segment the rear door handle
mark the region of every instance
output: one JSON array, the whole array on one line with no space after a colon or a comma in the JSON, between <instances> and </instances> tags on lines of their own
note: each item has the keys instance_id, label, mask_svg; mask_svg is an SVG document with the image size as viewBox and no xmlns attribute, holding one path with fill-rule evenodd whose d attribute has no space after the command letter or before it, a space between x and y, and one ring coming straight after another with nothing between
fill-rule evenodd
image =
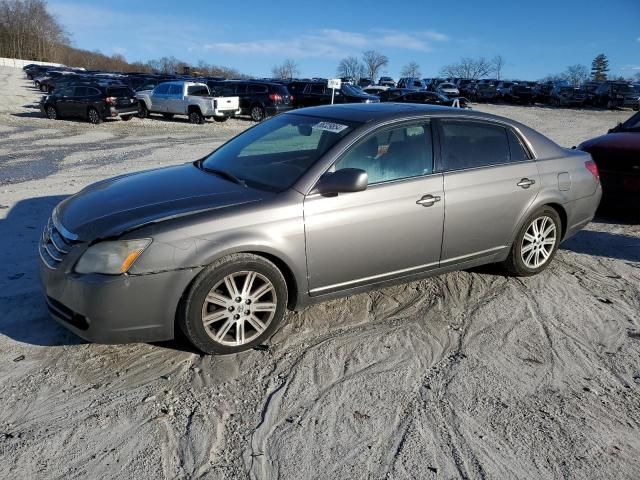
<instances>
[{"instance_id":1,"label":"rear door handle","mask_svg":"<svg viewBox=\"0 0 640 480\"><path fill-rule=\"evenodd\" d=\"M517 183L517 187L518 186L525 189L529 188L531 185L535 184L535 180L530 179L526 178L523 178Z\"/></svg>"},{"instance_id":2,"label":"rear door handle","mask_svg":"<svg viewBox=\"0 0 640 480\"><path fill-rule=\"evenodd\" d=\"M416 204L426 207L432 206L437 202L441 201L441 197L429 194L424 196L420 199L416 201Z\"/></svg>"}]
</instances>

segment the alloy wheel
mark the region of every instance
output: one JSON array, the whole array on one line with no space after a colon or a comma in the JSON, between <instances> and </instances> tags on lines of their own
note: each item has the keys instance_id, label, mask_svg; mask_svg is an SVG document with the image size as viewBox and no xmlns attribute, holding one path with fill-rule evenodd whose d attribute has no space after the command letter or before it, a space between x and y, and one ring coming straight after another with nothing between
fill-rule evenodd
<instances>
[{"instance_id":1,"label":"alloy wheel","mask_svg":"<svg viewBox=\"0 0 640 480\"><path fill-rule=\"evenodd\" d=\"M550 217L545 215L534 219L529 226L526 231L523 238L521 248L521 256L522 260L526 266L531 269L537 269L543 265L549 260L557 242L557 229L554 221Z\"/></svg>"},{"instance_id":2,"label":"alloy wheel","mask_svg":"<svg viewBox=\"0 0 640 480\"><path fill-rule=\"evenodd\" d=\"M57 118L57 114L56 109L52 106L48 106L46 110L47 114L47 117L52 120L54 120Z\"/></svg>"},{"instance_id":3,"label":"alloy wheel","mask_svg":"<svg viewBox=\"0 0 640 480\"><path fill-rule=\"evenodd\" d=\"M263 119L264 115L262 108L260 106L256 106L252 108L251 113L252 120L259 122Z\"/></svg>"},{"instance_id":4,"label":"alloy wheel","mask_svg":"<svg viewBox=\"0 0 640 480\"><path fill-rule=\"evenodd\" d=\"M88 113L89 121L93 124L97 124L100 122L100 118L98 113L94 108L90 109Z\"/></svg>"},{"instance_id":5,"label":"alloy wheel","mask_svg":"<svg viewBox=\"0 0 640 480\"><path fill-rule=\"evenodd\" d=\"M206 332L217 343L229 346L239 346L249 343L263 333L268 327L275 315L278 301L275 287L267 277L255 271L241 271L227 275L210 290L205 299L202 309L202 321Z\"/></svg>"}]
</instances>

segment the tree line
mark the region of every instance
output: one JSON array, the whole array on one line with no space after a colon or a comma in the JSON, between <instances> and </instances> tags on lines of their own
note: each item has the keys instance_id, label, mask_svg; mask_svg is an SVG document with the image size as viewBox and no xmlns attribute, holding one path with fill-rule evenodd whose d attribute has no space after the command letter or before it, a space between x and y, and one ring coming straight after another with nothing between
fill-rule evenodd
<instances>
[{"instance_id":1,"label":"tree line","mask_svg":"<svg viewBox=\"0 0 640 480\"><path fill-rule=\"evenodd\" d=\"M122 54L107 55L98 51L92 51L72 47L68 33L64 28L48 10L46 0L0 0L0 57L21 59L62 64L74 67L81 67L91 70L171 74L184 72L184 67L190 67L189 71L196 74L229 78L241 78L246 77L236 69L210 64L201 59L194 67L174 57L164 57L144 62L140 61L128 62Z\"/></svg>"}]
</instances>

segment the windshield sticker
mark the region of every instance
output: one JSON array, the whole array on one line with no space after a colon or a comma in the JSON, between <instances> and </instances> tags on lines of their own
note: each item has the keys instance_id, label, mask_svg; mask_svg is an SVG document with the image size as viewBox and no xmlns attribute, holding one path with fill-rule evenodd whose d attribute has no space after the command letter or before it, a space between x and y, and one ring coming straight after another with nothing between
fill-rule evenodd
<instances>
[{"instance_id":1,"label":"windshield sticker","mask_svg":"<svg viewBox=\"0 0 640 480\"><path fill-rule=\"evenodd\" d=\"M323 121L311 126L315 129L332 132L335 133L339 133L349 127L338 123Z\"/></svg>"}]
</instances>

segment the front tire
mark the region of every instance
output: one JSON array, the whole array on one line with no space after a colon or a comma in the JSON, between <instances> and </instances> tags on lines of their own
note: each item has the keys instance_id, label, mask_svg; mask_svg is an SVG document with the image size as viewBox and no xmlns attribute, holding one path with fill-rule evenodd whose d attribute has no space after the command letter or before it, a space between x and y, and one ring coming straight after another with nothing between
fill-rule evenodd
<instances>
[{"instance_id":1,"label":"front tire","mask_svg":"<svg viewBox=\"0 0 640 480\"><path fill-rule=\"evenodd\" d=\"M285 280L281 272L273 263L262 257L251 254L232 254L217 261L202 271L189 289L179 310L178 323L182 331L195 347L208 354L228 354L241 352L262 343L272 336L283 318L286 310L288 292Z\"/></svg>"},{"instance_id":2,"label":"front tire","mask_svg":"<svg viewBox=\"0 0 640 480\"><path fill-rule=\"evenodd\" d=\"M57 111L55 107L51 105L48 105L45 110L47 118L51 120L57 120L58 116Z\"/></svg>"},{"instance_id":3,"label":"front tire","mask_svg":"<svg viewBox=\"0 0 640 480\"><path fill-rule=\"evenodd\" d=\"M148 118L149 116L149 111L146 106L145 102L140 102L138 106L138 117L142 119Z\"/></svg>"},{"instance_id":4,"label":"front tire","mask_svg":"<svg viewBox=\"0 0 640 480\"><path fill-rule=\"evenodd\" d=\"M544 206L529 216L518 233L509 253L508 257L504 263L506 270L516 276L530 276L539 273L547 267L555 255L561 240L562 225L558 212L549 206Z\"/></svg>"}]
</instances>

